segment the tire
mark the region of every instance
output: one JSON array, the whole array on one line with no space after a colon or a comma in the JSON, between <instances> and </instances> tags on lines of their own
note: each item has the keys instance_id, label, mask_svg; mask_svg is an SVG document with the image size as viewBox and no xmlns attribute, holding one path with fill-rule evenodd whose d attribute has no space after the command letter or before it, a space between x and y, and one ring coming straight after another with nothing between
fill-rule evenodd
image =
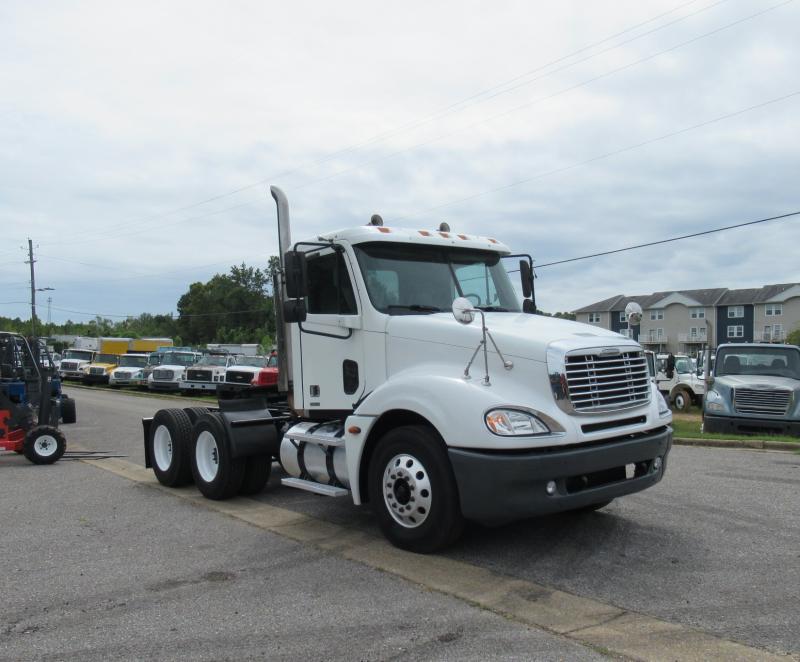
<instances>
[{"instance_id":1,"label":"tire","mask_svg":"<svg viewBox=\"0 0 800 662\"><path fill-rule=\"evenodd\" d=\"M188 415L182 409L164 409L157 412L153 417L148 437L148 452L154 473L161 484L170 487L178 487L191 482L190 456L190 444L192 436L192 426Z\"/></svg>"},{"instance_id":2,"label":"tire","mask_svg":"<svg viewBox=\"0 0 800 662\"><path fill-rule=\"evenodd\" d=\"M413 425L400 427L390 431L380 440L369 465L369 490L370 502L378 518L381 530L393 545L412 552L427 553L439 550L455 542L463 530L464 522L460 507L457 485L445 448L437 434L428 427Z\"/></svg>"},{"instance_id":3,"label":"tire","mask_svg":"<svg viewBox=\"0 0 800 662\"><path fill-rule=\"evenodd\" d=\"M272 456L255 456L247 458L245 464L245 470L243 479L239 494L246 496L258 494L263 490L267 483L271 474Z\"/></svg>"},{"instance_id":4,"label":"tire","mask_svg":"<svg viewBox=\"0 0 800 662\"><path fill-rule=\"evenodd\" d=\"M688 411L691 406L692 401L689 392L685 389L679 389L672 395L672 402L675 410L683 412Z\"/></svg>"},{"instance_id":5,"label":"tire","mask_svg":"<svg viewBox=\"0 0 800 662\"><path fill-rule=\"evenodd\" d=\"M76 410L76 404L74 399L62 396L61 403L61 418L63 424L75 424L77 419Z\"/></svg>"},{"instance_id":6,"label":"tire","mask_svg":"<svg viewBox=\"0 0 800 662\"><path fill-rule=\"evenodd\" d=\"M183 410L189 416L192 426L198 418L204 414L208 413L210 410L206 407L190 407L188 408L184 408Z\"/></svg>"},{"instance_id":7,"label":"tire","mask_svg":"<svg viewBox=\"0 0 800 662\"><path fill-rule=\"evenodd\" d=\"M66 440L64 435L56 426L37 426L27 432L23 445L23 455L34 464L52 464L62 457L66 449Z\"/></svg>"},{"instance_id":8,"label":"tire","mask_svg":"<svg viewBox=\"0 0 800 662\"><path fill-rule=\"evenodd\" d=\"M219 414L215 412L209 412L198 418L193 427L191 450L191 472L198 490L207 498L215 500L222 500L235 496L242 487L246 466L246 459L234 460L231 456L231 448L226 429Z\"/></svg>"}]
</instances>

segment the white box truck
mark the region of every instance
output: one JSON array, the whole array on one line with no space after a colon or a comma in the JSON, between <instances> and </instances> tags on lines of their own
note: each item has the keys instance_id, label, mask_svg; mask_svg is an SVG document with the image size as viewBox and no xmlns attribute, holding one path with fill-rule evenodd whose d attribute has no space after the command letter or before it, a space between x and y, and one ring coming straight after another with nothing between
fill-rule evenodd
<instances>
[{"instance_id":1,"label":"white box truck","mask_svg":"<svg viewBox=\"0 0 800 662\"><path fill-rule=\"evenodd\" d=\"M287 395L285 407L268 407L265 400L219 400L219 409L167 409L143 421L146 462L162 484L176 486L193 480L202 494L215 500L262 490L275 458L281 460L281 485L371 506L387 539L402 548L425 553L444 548L458 537L466 518L489 524L568 510L600 508L616 498L651 487L663 477L672 440L671 412L650 377L644 352L636 342L597 327L535 314L531 257L511 255L511 249L494 238L452 232L444 225L438 230L389 228L375 215L369 224L291 243L288 202L279 188L270 188L277 205L281 267L275 285L280 370L279 390ZM504 265L506 258L519 260L524 300L521 306Z\"/></svg>"}]
</instances>

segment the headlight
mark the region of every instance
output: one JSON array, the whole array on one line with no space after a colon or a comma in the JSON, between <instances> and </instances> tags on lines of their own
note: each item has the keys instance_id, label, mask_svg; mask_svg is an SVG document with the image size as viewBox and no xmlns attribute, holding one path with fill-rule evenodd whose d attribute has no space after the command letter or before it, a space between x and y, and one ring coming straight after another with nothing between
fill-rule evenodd
<instances>
[{"instance_id":1,"label":"headlight","mask_svg":"<svg viewBox=\"0 0 800 662\"><path fill-rule=\"evenodd\" d=\"M551 430L540 419L533 415L522 411L506 409L497 409L488 412L485 416L485 423L492 433L502 436L513 436L550 434Z\"/></svg>"},{"instance_id":2,"label":"headlight","mask_svg":"<svg viewBox=\"0 0 800 662\"><path fill-rule=\"evenodd\" d=\"M709 390L705 397L708 402L721 402L723 398L717 391L713 390Z\"/></svg>"},{"instance_id":3,"label":"headlight","mask_svg":"<svg viewBox=\"0 0 800 662\"><path fill-rule=\"evenodd\" d=\"M725 407L724 400L720 393L714 390L710 390L706 393L704 401L706 410L713 412L725 412Z\"/></svg>"},{"instance_id":4,"label":"headlight","mask_svg":"<svg viewBox=\"0 0 800 662\"><path fill-rule=\"evenodd\" d=\"M657 400L659 417L664 417L671 413L667 402L662 393L659 390Z\"/></svg>"}]
</instances>

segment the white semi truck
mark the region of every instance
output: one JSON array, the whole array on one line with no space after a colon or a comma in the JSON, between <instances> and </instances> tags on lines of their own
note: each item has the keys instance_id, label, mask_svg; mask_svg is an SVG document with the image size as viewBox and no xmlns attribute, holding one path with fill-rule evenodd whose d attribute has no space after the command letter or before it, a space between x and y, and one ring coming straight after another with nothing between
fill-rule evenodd
<instances>
[{"instance_id":1,"label":"white semi truck","mask_svg":"<svg viewBox=\"0 0 800 662\"><path fill-rule=\"evenodd\" d=\"M451 232L444 224L439 230L411 230L384 226L377 215L367 224L291 244L288 201L279 188L270 188L277 205L281 269L275 287L278 320L279 390L287 395L285 407L268 407L265 400L219 400L219 409L166 409L143 421L146 462L162 484L174 486L193 481L204 496L217 500L263 489L275 458L284 470L281 485L371 506L387 539L401 548L427 553L445 547L459 537L465 518L493 524L560 511L601 508L615 498L651 487L663 477L672 440L671 412L650 377L644 352L636 342L597 327L535 314L531 257L514 255L497 239ZM503 265L505 258L519 259L524 299L522 306Z\"/></svg>"}]
</instances>

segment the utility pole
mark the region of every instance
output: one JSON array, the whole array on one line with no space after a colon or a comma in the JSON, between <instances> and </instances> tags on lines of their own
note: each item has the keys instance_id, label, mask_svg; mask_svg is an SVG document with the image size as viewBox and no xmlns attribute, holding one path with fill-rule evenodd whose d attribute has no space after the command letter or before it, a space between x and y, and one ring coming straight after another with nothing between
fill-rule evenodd
<instances>
[{"instance_id":1,"label":"utility pole","mask_svg":"<svg viewBox=\"0 0 800 662\"><path fill-rule=\"evenodd\" d=\"M48 296L47 300L48 304L48 308L47 319L48 325L51 324L51 312L52 296Z\"/></svg>"},{"instance_id":2,"label":"utility pole","mask_svg":"<svg viewBox=\"0 0 800 662\"><path fill-rule=\"evenodd\" d=\"M35 305L35 294L36 290L35 283L35 276L33 250L32 241L29 237L28 241L29 255L29 259L26 263L30 265L31 300L31 325L32 335L34 338L36 334L35 325L36 312Z\"/></svg>"}]
</instances>

